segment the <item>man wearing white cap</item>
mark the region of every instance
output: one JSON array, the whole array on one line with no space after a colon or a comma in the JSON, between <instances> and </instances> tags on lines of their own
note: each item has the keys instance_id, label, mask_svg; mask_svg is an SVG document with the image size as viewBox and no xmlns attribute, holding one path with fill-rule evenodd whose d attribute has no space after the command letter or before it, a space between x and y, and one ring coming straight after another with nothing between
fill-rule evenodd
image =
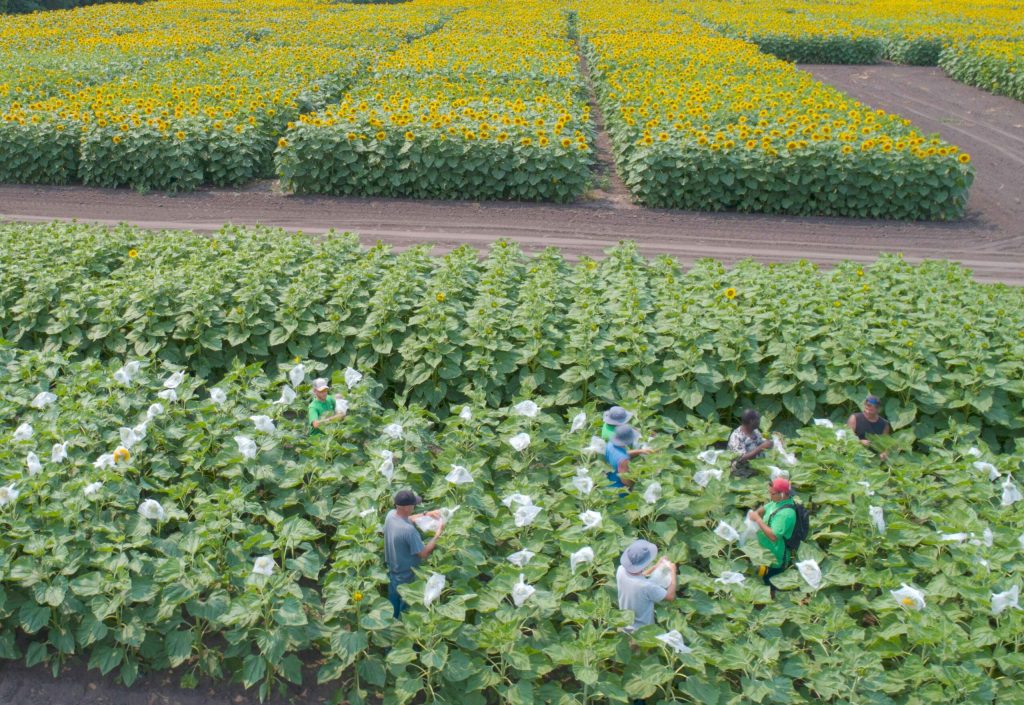
<instances>
[{"instance_id":1,"label":"man wearing white cap","mask_svg":"<svg viewBox=\"0 0 1024 705\"><path fill-rule=\"evenodd\" d=\"M656 564L652 563L659 550L653 543L640 539L633 542L622 554L616 575L619 609L634 611L634 621L629 631L654 624L654 606L657 602L674 600L677 586L677 572L675 564L664 558ZM649 577L661 565L669 566L669 578L667 587L659 584Z\"/></svg>"},{"instance_id":2,"label":"man wearing white cap","mask_svg":"<svg viewBox=\"0 0 1024 705\"><path fill-rule=\"evenodd\" d=\"M312 385L314 397L308 408L308 418L311 429L310 435L322 434L321 427L326 424L345 418L345 412L335 413L335 402L328 399L329 389L328 381L323 378L316 378Z\"/></svg>"}]
</instances>

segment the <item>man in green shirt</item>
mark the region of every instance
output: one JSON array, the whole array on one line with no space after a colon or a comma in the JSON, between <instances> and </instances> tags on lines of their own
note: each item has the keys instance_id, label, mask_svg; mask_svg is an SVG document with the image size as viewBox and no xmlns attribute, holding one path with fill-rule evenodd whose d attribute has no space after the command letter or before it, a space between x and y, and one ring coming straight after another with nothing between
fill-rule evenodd
<instances>
[{"instance_id":1,"label":"man in green shirt","mask_svg":"<svg viewBox=\"0 0 1024 705\"><path fill-rule=\"evenodd\" d=\"M605 442L610 442L615 433L617 428L627 423L633 415L621 406L613 406L603 414L603 424L601 433L601 437Z\"/></svg>"},{"instance_id":2,"label":"man in green shirt","mask_svg":"<svg viewBox=\"0 0 1024 705\"><path fill-rule=\"evenodd\" d=\"M759 572L765 584L770 587L773 599L775 594L775 589L769 579L784 571L792 561L792 556L786 546L786 541L792 537L797 521L796 507L792 498L792 489L789 480L781 476L769 482L769 503L756 510L751 510L747 517L757 525L759 530L757 537L760 544L772 554L774 561L770 566L761 566Z\"/></svg>"},{"instance_id":3,"label":"man in green shirt","mask_svg":"<svg viewBox=\"0 0 1024 705\"><path fill-rule=\"evenodd\" d=\"M345 412L335 413L335 401L329 398L329 385L326 379L319 378L313 381L313 390L314 398L310 403L308 409L308 417L311 430L311 435L322 434L321 427L326 424L345 418Z\"/></svg>"}]
</instances>

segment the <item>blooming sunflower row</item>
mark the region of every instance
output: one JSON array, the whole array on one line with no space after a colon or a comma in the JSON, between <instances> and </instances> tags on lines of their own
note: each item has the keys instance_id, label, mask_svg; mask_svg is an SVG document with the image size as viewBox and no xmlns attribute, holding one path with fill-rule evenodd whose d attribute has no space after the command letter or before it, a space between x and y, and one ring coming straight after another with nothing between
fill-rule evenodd
<instances>
[{"instance_id":1,"label":"blooming sunflower row","mask_svg":"<svg viewBox=\"0 0 1024 705\"><path fill-rule=\"evenodd\" d=\"M968 155L938 139L921 136L907 120L868 107L741 40L723 37L652 2L639 14L595 1L580 4L580 32L605 120L625 182L640 202L653 206L914 219L947 219L961 216L973 174Z\"/></svg>"},{"instance_id":2,"label":"blooming sunflower row","mask_svg":"<svg viewBox=\"0 0 1024 705\"><path fill-rule=\"evenodd\" d=\"M21 70L14 83L1 81L0 101L0 154L7 157L0 169L0 180L58 182L77 180L96 185L177 190L193 188L203 183L232 184L271 174L273 148L289 122L336 99L381 56L403 44L406 38L431 31L443 21L448 5L430 0L412 5L378 8L283 0L257 5L235 1L215 2L160 2L138 8L121 26L109 20L95 31L139 39L137 47L124 37L113 46L94 35L89 9L64 14L65 30L86 48L76 60L84 67L92 62L106 67L96 78L71 69L62 79L46 81L50 58L43 52L38 72ZM12 43L12 55L34 60L23 39ZM50 54L64 48L63 39L50 38ZM115 61L120 52L132 59L123 63ZM38 30L46 38L49 29ZM100 15L106 8L90 11Z\"/></svg>"},{"instance_id":3,"label":"blooming sunflower row","mask_svg":"<svg viewBox=\"0 0 1024 705\"><path fill-rule=\"evenodd\" d=\"M574 48L568 39L566 19L560 8L545 2L496 2L471 6L450 19L441 30L409 44L378 62L369 78L325 110L301 117L285 136L277 153L278 171L286 188L298 192L426 197L568 201L580 195L588 185L592 127Z\"/></svg>"},{"instance_id":4,"label":"blooming sunflower row","mask_svg":"<svg viewBox=\"0 0 1024 705\"><path fill-rule=\"evenodd\" d=\"M954 79L1000 94L1024 101L1024 42L981 41L948 47L943 51L940 60L940 65Z\"/></svg>"},{"instance_id":5,"label":"blooming sunflower row","mask_svg":"<svg viewBox=\"0 0 1024 705\"><path fill-rule=\"evenodd\" d=\"M799 0L781 5L764 0L712 0L708 1L681 0L674 6L729 35L749 39L767 51L789 60L825 63L874 63L883 57L900 63L935 65L943 48L968 41L997 39L1017 41L1024 40L1024 4L1018 0L969 0L965 2L950 0L859 0L855 2L836 3L819 0Z\"/></svg>"}]
</instances>

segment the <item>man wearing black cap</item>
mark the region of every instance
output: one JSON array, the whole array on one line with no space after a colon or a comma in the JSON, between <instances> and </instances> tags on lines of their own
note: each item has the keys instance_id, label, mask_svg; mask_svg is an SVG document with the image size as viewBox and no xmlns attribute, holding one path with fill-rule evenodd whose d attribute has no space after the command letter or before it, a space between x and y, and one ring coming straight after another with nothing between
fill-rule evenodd
<instances>
[{"instance_id":1,"label":"man wearing black cap","mask_svg":"<svg viewBox=\"0 0 1024 705\"><path fill-rule=\"evenodd\" d=\"M389 512L385 520L384 529L385 558L389 575L389 598L394 608L394 617L398 619L402 610L408 607L402 600L398 590L399 585L413 582L415 578L413 569L419 566L423 560L429 557L436 547L437 541L444 527L439 510L413 515L414 508L422 502L421 498L410 490L400 490L394 497L395 509ZM423 516L431 516L439 521L434 537L424 544L413 521Z\"/></svg>"}]
</instances>

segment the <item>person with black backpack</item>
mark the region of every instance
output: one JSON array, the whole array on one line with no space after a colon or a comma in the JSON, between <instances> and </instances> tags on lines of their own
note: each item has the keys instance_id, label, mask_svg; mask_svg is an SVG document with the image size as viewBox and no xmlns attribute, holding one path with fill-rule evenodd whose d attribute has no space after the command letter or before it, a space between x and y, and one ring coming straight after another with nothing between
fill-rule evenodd
<instances>
[{"instance_id":1,"label":"person with black backpack","mask_svg":"<svg viewBox=\"0 0 1024 705\"><path fill-rule=\"evenodd\" d=\"M748 514L748 518L758 525L758 542L773 555L775 561L769 566L761 566L759 573L765 584L770 587L773 600L775 595L775 588L771 582L771 578L781 573L792 564L800 543L807 538L809 531L809 519L806 509L792 499L793 490L789 479L778 477L769 482L769 503L756 510L751 510Z\"/></svg>"}]
</instances>

